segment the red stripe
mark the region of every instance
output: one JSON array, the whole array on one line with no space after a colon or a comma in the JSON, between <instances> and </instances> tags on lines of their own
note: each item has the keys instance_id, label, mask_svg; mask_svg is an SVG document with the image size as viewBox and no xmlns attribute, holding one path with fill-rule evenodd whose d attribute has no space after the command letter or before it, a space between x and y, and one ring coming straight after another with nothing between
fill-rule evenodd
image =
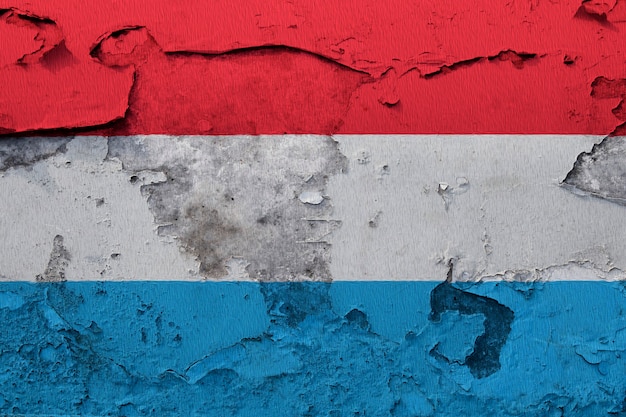
<instances>
[{"instance_id":1,"label":"red stripe","mask_svg":"<svg viewBox=\"0 0 626 417\"><path fill-rule=\"evenodd\" d=\"M0 0L0 38L3 44L0 59L0 132L13 133L79 128L78 133L133 134L416 133L559 133L608 134L626 120L623 100L626 95L626 68L624 64L626 17L626 0L572 1L561 4L533 0L502 2L483 0L470 2L357 0L270 2L263 0L235 2L198 0L180 2L172 0L126 1L101 0L75 4L69 0Z\"/></svg>"}]
</instances>

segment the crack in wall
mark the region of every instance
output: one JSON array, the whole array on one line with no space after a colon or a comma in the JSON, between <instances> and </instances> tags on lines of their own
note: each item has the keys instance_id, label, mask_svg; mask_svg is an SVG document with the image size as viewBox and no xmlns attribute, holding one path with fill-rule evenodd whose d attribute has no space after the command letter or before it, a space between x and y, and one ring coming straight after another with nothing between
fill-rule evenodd
<instances>
[{"instance_id":1,"label":"crack in wall","mask_svg":"<svg viewBox=\"0 0 626 417\"><path fill-rule=\"evenodd\" d=\"M481 62L504 61L509 61L517 69L523 69L525 64L541 57L534 53L522 52L518 52L511 50L503 50L494 55L484 56L480 56L455 62L450 64L442 65L437 69L434 69L429 72L422 75L423 78L429 79L438 76L444 75L449 73Z\"/></svg>"}]
</instances>

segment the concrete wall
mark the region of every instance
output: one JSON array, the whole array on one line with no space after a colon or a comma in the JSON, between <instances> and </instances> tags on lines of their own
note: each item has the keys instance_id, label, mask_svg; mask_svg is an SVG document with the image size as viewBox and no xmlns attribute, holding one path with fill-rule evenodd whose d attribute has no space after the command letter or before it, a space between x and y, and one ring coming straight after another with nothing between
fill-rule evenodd
<instances>
[{"instance_id":1,"label":"concrete wall","mask_svg":"<svg viewBox=\"0 0 626 417\"><path fill-rule=\"evenodd\" d=\"M84 3L0 0L0 381L0 415L403 416L626 416L626 254L625 71L623 35L626 13L625 1L496 2L307 2L105 1Z\"/></svg>"}]
</instances>

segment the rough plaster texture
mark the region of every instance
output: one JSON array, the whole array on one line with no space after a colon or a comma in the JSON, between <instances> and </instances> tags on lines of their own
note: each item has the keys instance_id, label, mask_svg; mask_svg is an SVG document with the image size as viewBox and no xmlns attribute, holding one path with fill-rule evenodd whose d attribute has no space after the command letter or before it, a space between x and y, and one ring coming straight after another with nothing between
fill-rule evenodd
<instances>
[{"instance_id":1,"label":"rough plaster texture","mask_svg":"<svg viewBox=\"0 0 626 417\"><path fill-rule=\"evenodd\" d=\"M518 280L622 279L626 268L623 207L608 200L622 195L624 180L618 165L621 136L603 140L596 136L417 136L291 136L173 137L168 136L47 138L10 140L0 142L3 166L0 189L3 233L1 274L5 280L196 280L203 279L280 281L379 280L445 280L450 258L455 261L453 280L474 281L497 277ZM611 196L596 198L572 193L571 182L584 174ZM584 162L576 161L579 154L602 152L607 156ZM612 154L602 150L614 143Z\"/></svg>"},{"instance_id":2,"label":"rough plaster texture","mask_svg":"<svg viewBox=\"0 0 626 417\"><path fill-rule=\"evenodd\" d=\"M150 2L104 0L76 5L66 1L0 0L0 234L0 348L0 412L12 415L204 415L401 416L460 415L617 416L626 414L624 315L624 152L626 81L623 34L626 16L625 0L471 2L346 0L322 2L253 0L225 2L155 0ZM354 134L453 134L445 137L348 137ZM463 136L475 134L511 134L515 137ZM340 280L389 280L394 282L344 282ZM273 137L215 136L277 134ZM325 136L281 136L313 133Z\"/></svg>"},{"instance_id":3,"label":"rough plaster texture","mask_svg":"<svg viewBox=\"0 0 626 417\"><path fill-rule=\"evenodd\" d=\"M71 282L63 283L4 283L0 292L0 320L12 323L12 331L1 332L0 410L11 415L97 415L142 416L154 415L245 416L475 416L622 416L626 411L626 345L625 290L622 282L481 283L464 287L434 282L235 283L199 282Z\"/></svg>"},{"instance_id":4,"label":"rough plaster texture","mask_svg":"<svg viewBox=\"0 0 626 417\"><path fill-rule=\"evenodd\" d=\"M143 2L103 0L79 8L67 1L1 0L0 5L0 39L6 39L0 59L0 75L4 81L0 103L0 134L55 131L113 134L414 133L560 133L611 134L626 121L623 109L625 71L623 32L626 21L626 3L622 0L515 1L501 4L486 0L459 2L393 0L384 4L371 0L331 1L327 2L246 0L234 4L221 2L154 0L147 8Z\"/></svg>"},{"instance_id":5,"label":"rough plaster texture","mask_svg":"<svg viewBox=\"0 0 626 417\"><path fill-rule=\"evenodd\" d=\"M196 267L192 261L181 258L175 242L156 236L155 223L137 183L131 183L129 175L123 172L121 163L106 159L108 148L106 139L80 138L72 140L55 153L49 153L48 147L39 148L39 143L54 142L58 140L41 138L34 149L41 149L50 158L25 166L23 161L14 168L8 168L2 174L2 206L5 213L0 222L4 237L1 275L6 279L44 279L50 266L55 264L58 257L55 243L61 238L65 249L72 260L57 264L57 276L62 272L65 279L117 279L130 278L158 279L178 277L183 280ZM164 173L149 173L141 176L142 183L164 180ZM10 152L12 141L0 144L6 152ZM19 155L27 145L24 141L23 146L12 152ZM155 276L156 270L163 271Z\"/></svg>"},{"instance_id":6,"label":"rough plaster texture","mask_svg":"<svg viewBox=\"0 0 626 417\"><path fill-rule=\"evenodd\" d=\"M561 185L580 153L589 152L603 138L590 136L384 136L351 136L335 136L341 150L350 160L347 174L332 176L327 191L334 206L333 217L342 221L342 227L332 234L332 270L334 278L347 280L380 279L428 280L445 278L448 259L456 259L454 280L476 280L488 275L518 275L518 279L530 279L541 270L572 264L586 270L585 264L598 272L563 274L562 279L588 279L592 277L623 278L625 247L621 238L624 234L623 207L606 201L575 195ZM624 188L626 180L616 169L596 174L598 183Z\"/></svg>"},{"instance_id":7,"label":"rough plaster texture","mask_svg":"<svg viewBox=\"0 0 626 417\"><path fill-rule=\"evenodd\" d=\"M13 138L1 142L2 244L0 299L0 319L12 326L1 334L0 410L8 415L69 414L92 415L275 415L286 410L294 415L454 416L459 414L618 415L626 413L624 314L623 204L614 204L622 178L607 166L618 152L605 152L608 143L621 144L621 137L577 136L281 136L145 136L127 137ZM586 178L612 195L583 194Z\"/></svg>"},{"instance_id":8,"label":"rough plaster texture","mask_svg":"<svg viewBox=\"0 0 626 417\"><path fill-rule=\"evenodd\" d=\"M141 191L147 198L148 205L158 226L158 234L176 240L183 250L199 262L199 274L209 278L223 278L227 273L229 259L239 259L247 265L246 269L250 278L267 281L304 280L329 280L330 245L326 238L341 222L325 221L331 213L331 202L323 197L328 178L342 173L348 161L339 151L336 143L329 137L302 136L266 137L173 137L161 136L140 138L118 137L109 139L108 158L120 160L126 172L150 171L164 173L165 181L142 186Z\"/></svg>"}]
</instances>

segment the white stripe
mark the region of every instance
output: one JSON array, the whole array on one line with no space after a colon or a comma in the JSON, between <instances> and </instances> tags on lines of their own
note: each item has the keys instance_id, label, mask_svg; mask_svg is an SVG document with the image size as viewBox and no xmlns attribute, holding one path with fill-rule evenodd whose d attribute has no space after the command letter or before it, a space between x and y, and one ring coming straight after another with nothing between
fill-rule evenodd
<instances>
[{"instance_id":1,"label":"white stripe","mask_svg":"<svg viewBox=\"0 0 626 417\"><path fill-rule=\"evenodd\" d=\"M592 136L453 135L443 136L346 135L332 138L308 135L279 136L181 137L153 136L116 138L78 137L55 153L45 146L21 149L24 155L41 152L25 164L12 166L8 161L0 181L0 273L5 280L92 280L197 280L202 279L267 280L445 280L450 259L455 259L454 279L519 279L578 280L623 279L626 268L626 207L600 199L575 195L560 185L580 153L588 151L603 138Z\"/></svg>"}]
</instances>

